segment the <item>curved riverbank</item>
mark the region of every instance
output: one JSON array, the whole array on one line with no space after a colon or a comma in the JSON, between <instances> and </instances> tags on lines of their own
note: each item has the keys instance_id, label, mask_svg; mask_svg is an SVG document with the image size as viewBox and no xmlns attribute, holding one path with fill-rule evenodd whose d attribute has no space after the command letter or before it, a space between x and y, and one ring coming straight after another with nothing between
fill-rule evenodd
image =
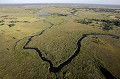
<instances>
[{"instance_id":1,"label":"curved riverbank","mask_svg":"<svg viewBox=\"0 0 120 79\"><path fill-rule=\"evenodd\" d=\"M81 49L79 48L81 48L81 44L82 40L88 36L111 36L113 38L119 39L120 37L120 36L118 36L110 34L98 34L93 33L89 34L83 34L77 42L77 48L73 55L64 62L59 65L60 66L54 67L52 61L47 59L48 58L43 57L42 52L37 48L27 47L27 45L33 40L31 39L35 36L30 36L28 39L28 40L23 47L23 49L29 50L27 49L31 50L35 50L38 54L41 59L46 62L49 63L50 66L49 71L55 73L60 71L63 67L67 65L79 54ZM100 67L100 70L104 76L108 79L106 75L104 75L105 73L108 74L114 78L115 78L112 74L111 75L109 71L102 67ZM39 34L41 35L45 30L44 30ZM107 71L108 73L105 72Z\"/></svg>"}]
</instances>

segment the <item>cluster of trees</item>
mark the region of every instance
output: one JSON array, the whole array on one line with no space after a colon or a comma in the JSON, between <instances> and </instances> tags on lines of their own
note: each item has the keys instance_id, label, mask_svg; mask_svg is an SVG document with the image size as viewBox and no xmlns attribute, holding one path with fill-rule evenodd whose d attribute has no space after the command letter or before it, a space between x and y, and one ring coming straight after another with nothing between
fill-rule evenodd
<instances>
[{"instance_id":1,"label":"cluster of trees","mask_svg":"<svg viewBox=\"0 0 120 79\"><path fill-rule=\"evenodd\" d=\"M80 8L87 11L100 12L109 12L120 13L119 9L114 9L102 8Z\"/></svg>"},{"instance_id":2,"label":"cluster of trees","mask_svg":"<svg viewBox=\"0 0 120 79\"><path fill-rule=\"evenodd\" d=\"M76 18L75 22L83 24L88 24L86 25L93 23L94 22L98 22L96 23L100 22L102 24L99 26L102 26L103 30L110 30L114 28L111 26L116 26L120 27L120 20L107 20L101 19L103 20L95 19L88 19L84 18L86 19L81 19L77 20Z\"/></svg>"},{"instance_id":3,"label":"cluster of trees","mask_svg":"<svg viewBox=\"0 0 120 79\"><path fill-rule=\"evenodd\" d=\"M93 21L88 19L84 19L78 20L77 19L75 20L77 23L86 24L91 24L92 22Z\"/></svg>"},{"instance_id":4,"label":"cluster of trees","mask_svg":"<svg viewBox=\"0 0 120 79\"><path fill-rule=\"evenodd\" d=\"M99 19L101 20L97 19L88 19L92 21L102 22L115 25L116 26L120 26L120 20L119 19L117 20L109 20Z\"/></svg>"},{"instance_id":5,"label":"cluster of trees","mask_svg":"<svg viewBox=\"0 0 120 79\"><path fill-rule=\"evenodd\" d=\"M112 24L107 23L103 22L102 25L102 29L105 30L109 30L113 29Z\"/></svg>"},{"instance_id":6,"label":"cluster of trees","mask_svg":"<svg viewBox=\"0 0 120 79\"><path fill-rule=\"evenodd\" d=\"M70 12L71 13L74 15L77 11L74 7Z\"/></svg>"},{"instance_id":7,"label":"cluster of trees","mask_svg":"<svg viewBox=\"0 0 120 79\"><path fill-rule=\"evenodd\" d=\"M9 23L16 23L20 22L25 23L31 23L28 21L9 21Z\"/></svg>"},{"instance_id":8,"label":"cluster of trees","mask_svg":"<svg viewBox=\"0 0 120 79\"><path fill-rule=\"evenodd\" d=\"M10 24L7 25L10 27L15 26L15 23L19 22L26 23L31 23L28 21L9 21ZM0 26L5 25L4 23L5 21L4 20L0 20Z\"/></svg>"},{"instance_id":9,"label":"cluster of trees","mask_svg":"<svg viewBox=\"0 0 120 79\"><path fill-rule=\"evenodd\" d=\"M68 14L64 14L58 13L54 13L51 15L63 16L68 16Z\"/></svg>"}]
</instances>

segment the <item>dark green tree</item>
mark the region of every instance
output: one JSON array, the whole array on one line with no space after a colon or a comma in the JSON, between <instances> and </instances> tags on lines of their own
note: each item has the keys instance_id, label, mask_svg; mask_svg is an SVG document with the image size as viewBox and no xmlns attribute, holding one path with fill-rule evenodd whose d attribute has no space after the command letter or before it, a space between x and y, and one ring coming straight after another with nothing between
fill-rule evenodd
<instances>
[{"instance_id":1,"label":"dark green tree","mask_svg":"<svg viewBox=\"0 0 120 79\"><path fill-rule=\"evenodd\" d=\"M114 24L103 22L102 25L103 30L109 30L113 29L112 25Z\"/></svg>"}]
</instances>

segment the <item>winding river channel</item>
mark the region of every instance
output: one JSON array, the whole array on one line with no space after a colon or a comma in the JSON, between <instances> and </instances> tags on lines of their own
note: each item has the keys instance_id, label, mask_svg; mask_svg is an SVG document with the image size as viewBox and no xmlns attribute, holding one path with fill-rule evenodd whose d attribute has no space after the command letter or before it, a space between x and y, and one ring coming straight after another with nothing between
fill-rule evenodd
<instances>
[{"instance_id":1,"label":"winding river channel","mask_svg":"<svg viewBox=\"0 0 120 79\"><path fill-rule=\"evenodd\" d=\"M28 41L27 41L23 47L23 49L27 49L28 51L28 49L33 50L35 50L38 54L41 59L46 62L49 63L50 66L49 71L55 73L60 71L63 67L71 62L80 52L81 45L81 41L88 36L92 36L90 35L95 36L109 36L113 37L117 39L119 39L120 36L118 36L110 34L83 34L81 38L80 36L80 38L77 42L77 48L73 55L64 62L62 63L57 67L53 67L53 64L50 59L49 61L47 58L43 57L42 52L37 48L27 47L27 46L32 40L32 39L34 36L29 37ZM100 67L100 70L104 76L108 79L116 79L109 71L102 67Z\"/></svg>"},{"instance_id":2,"label":"winding river channel","mask_svg":"<svg viewBox=\"0 0 120 79\"><path fill-rule=\"evenodd\" d=\"M32 41L32 38L36 37L34 36L39 36L43 34L46 30L51 28L54 24L51 23L51 26L43 30L38 34L37 35L29 36L28 40L27 41L23 47L23 49L28 50L32 50L36 51L41 59L45 62L49 63L50 67L49 66L49 71L55 73L59 72L63 67L67 65L79 54L81 50L81 45L82 47L81 43L83 39L89 36L110 36L114 38L119 39L120 37L120 36L118 36L110 34L100 34L94 33L86 34L82 34L82 36L78 39L77 43L77 47L75 51L71 57L70 57L65 61L58 66L56 67L54 67L52 62L53 61L49 60L43 56L41 51L37 48L30 47L26 46ZM100 70L102 74L107 78L105 79L116 79L109 71L102 67L100 67ZM17 41L15 47L17 44L17 43L21 40ZM27 38L26 36L25 38Z\"/></svg>"}]
</instances>

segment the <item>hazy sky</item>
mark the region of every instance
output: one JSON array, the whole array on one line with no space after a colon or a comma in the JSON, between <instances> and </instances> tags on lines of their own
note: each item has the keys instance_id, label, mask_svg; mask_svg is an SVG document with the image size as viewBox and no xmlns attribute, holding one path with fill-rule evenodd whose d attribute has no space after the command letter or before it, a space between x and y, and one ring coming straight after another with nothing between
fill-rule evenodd
<instances>
[{"instance_id":1,"label":"hazy sky","mask_svg":"<svg viewBox=\"0 0 120 79\"><path fill-rule=\"evenodd\" d=\"M0 3L82 3L95 4L111 4L120 5L120 0L0 0Z\"/></svg>"}]
</instances>

